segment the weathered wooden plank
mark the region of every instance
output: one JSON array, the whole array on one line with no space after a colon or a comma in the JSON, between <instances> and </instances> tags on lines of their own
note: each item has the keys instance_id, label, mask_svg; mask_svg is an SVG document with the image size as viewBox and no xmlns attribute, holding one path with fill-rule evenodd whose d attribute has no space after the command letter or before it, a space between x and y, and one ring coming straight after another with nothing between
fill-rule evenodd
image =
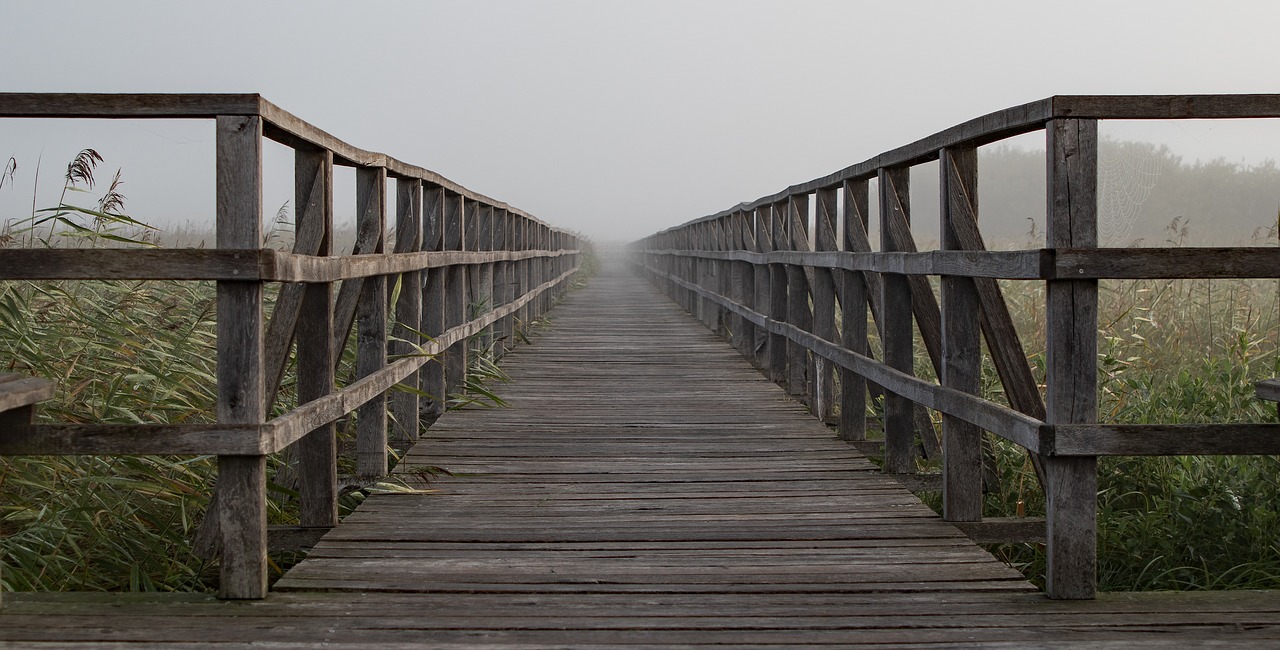
<instances>
[{"instance_id":1,"label":"weathered wooden plank","mask_svg":"<svg viewBox=\"0 0 1280 650\"><path fill-rule=\"evenodd\" d=\"M1250 454L1271 455L1280 454L1280 425L1273 424L1163 424L1141 425L1091 424L1055 424L1053 451L1057 456L1107 456L1126 455L1141 456Z\"/></svg>"},{"instance_id":2,"label":"weathered wooden plank","mask_svg":"<svg viewBox=\"0 0 1280 650\"><path fill-rule=\"evenodd\" d=\"M25 407L54 398L57 386L54 382L41 378L33 377L26 377L13 373L3 375L4 381L0 383L0 412Z\"/></svg>"},{"instance_id":3,"label":"weathered wooden plank","mask_svg":"<svg viewBox=\"0 0 1280 650\"><path fill-rule=\"evenodd\" d=\"M385 276L376 276L363 279L355 316L357 321L356 378L363 378L377 373L387 365L387 280ZM356 474L363 478L374 478L388 473L386 394L380 394L357 409ZM372 233L370 243L372 252L381 253L385 245L386 233L386 170L382 168L359 168L356 174L357 227L362 231Z\"/></svg>"},{"instance_id":4,"label":"weathered wooden plank","mask_svg":"<svg viewBox=\"0 0 1280 650\"><path fill-rule=\"evenodd\" d=\"M910 376L914 371L912 300L913 293L907 276L885 272L881 277L883 298L881 318L879 322L884 364L895 371ZM883 426L885 437L884 468L886 472L902 474L915 472L915 433L912 401L907 396L896 393L886 393L883 403ZM886 252L901 250L909 243L894 235L894 223L910 223L909 202L909 168L902 167L881 169L878 180L881 239L882 250Z\"/></svg>"},{"instance_id":5,"label":"weathered wooden plank","mask_svg":"<svg viewBox=\"0 0 1280 650\"><path fill-rule=\"evenodd\" d=\"M1275 401L1280 402L1280 379L1269 379L1256 382L1255 386L1257 397L1262 400Z\"/></svg>"},{"instance_id":6,"label":"weathered wooden plank","mask_svg":"<svg viewBox=\"0 0 1280 650\"><path fill-rule=\"evenodd\" d=\"M1097 421L1096 392L1097 280L1052 280L1048 282L1046 316L1046 421L1050 424L1085 424ZM1096 457L1079 456L1045 459L1047 514L1047 559L1046 592L1051 598L1092 599L1096 590ZM1097 243L1097 121L1069 119L1053 121L1047 129L1048 175L1048 219L1046 229L1048 247L1095 247Z\"/></svg>"},{"instance_id":7,"label":"weathered wooden plank","mask_svg":"<svg viewBox=\"0 0 1280 650\"><path fill-rule=\"evenodd\" d=\"M1111 248L1103 249L1063 248L1055 249L1052 278L1061 279L1214 278L1262 278L1275 277L1280 269L1280 249L1273 247L1181 248Z\"/></svg>"},{"instance_id":8,"label":"weathered wooden plank","mask_svg":"<svg viewBox=\"0 0 1280 650\"><path fill-rule=\"evenodd\" d=\"M417 331L422 331L422 295L423 278L421 270L400 274L399 281L400 285L395 307L395 316L388 353L395 357L413 354L419 344ZM399 178L396 183L397 207L395 253L417 252L422 246L422 211L423 187L421 181ZM394 391L389 395L395 439L405 441L417 440L419 432L419 391L421 387L419 374L415 371L399 383L409 389Z\"/></svg>"},{"instance_id":9,"label":"weathered wooden plank","mask_svg":"<svg viewBox=\"0 0 1280 650\"><path fill-rule=\"evenodd\" d=\"M218 458L217 504L205 516L215 521L221 558L219 596L230 599L260 599L266 594L266 474L265 455L232 456L224 455ZM256 425L265 421L262 286L259 282L220 281L217 286L217 418L219 423ZM257 249L261 244L262 142L262 120L257 117L218 117L216 125L216 242L219 249Z\"/></svg>"},{"instance_id":10,"label":"weathered wooden plank","mask_svg":"<svg viewBox=\"0 0 1280 650\"><path fill-rule=\"evenodd\" d=\"M942 276L941 349L942 367L939 380L943 386L974 395L980 393L980 364L981 360L979 298L973 279L961 276ZM969 423L944 413L942 423L943 469L943 518L948 521L982 521L983 483L982 431ZM955 234L953 223L956 214L977 215L977 148L947 148L940 153L941 244L944 249L962 248L963 244Z\"/></svg>"},{"instance_id":11,"label":"weathered wooden plank","mask_svg":"<svg viewBox=\"0 0 1280 650\"><path fill-rule=\"evenodd\" d=\"M809 281L803 267L795 265L786 265L786 321L805 331L812 331L813 321ZM790 339L787 343L787 386L789 394L812 406L814 371L808 350ZM782 225L787 231L786 241L788 250L809 250L810 246L808 227L809 195L796 195L789 198L784 208Z\"/></svg>"},{"instance_id":12,"label":"weathered wooden plank","mask_svg":"<svg viewBox=\"0 0 1280 650\"><path fill-rule=\"evenodd\" d=\"M812 299L813 334L827 340L837 343L835 313L836 304L835 289L835 278L831 270L814 268L813 272ZM819 190L816 194L815 229L814 239L816 251L837 251L837 188ZM815 362L814 393L814 412L822 421L832 421L835 415L834 366L822 357L816 357Z\"/></svg>"},{"instance_id":13,"label":"weathered wooden plank","mask_svg":"<svg viewBox=\"0 0 1280 650\"><path fill-rule=\"evenodd\" d=\"M433 339L445 331L447 306L446 278L449 272L446 267L426 271L426 281L424 286L422 332ZM424 234L423 249L430 252L444 250L444 190L436 186L427 186L424 190L423 206L424 218ZM437 417L444 412L447 392L445 362L442 356L436 356L421 369L421 386L424 393L429 396L429 403L423 407L426 415Z\"/></svg>"}]
</instances>

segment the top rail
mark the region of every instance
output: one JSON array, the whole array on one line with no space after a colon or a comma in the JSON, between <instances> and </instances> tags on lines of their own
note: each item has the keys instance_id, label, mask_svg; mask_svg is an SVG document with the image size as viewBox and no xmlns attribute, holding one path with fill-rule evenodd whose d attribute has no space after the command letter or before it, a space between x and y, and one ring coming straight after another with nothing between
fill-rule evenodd
<instances>
[{"instance_id":1,"label":"top rail","mask_svg":"<svg viewBox=\"0 0 1280 650\"><path fill-rule=\"evenodd\" d=\"M875 178L879 169L927 162L938 159L940 150L950 147L987 145L1014 136L1041 130L1047 122L1057 119L1120 119L1135 120L1280 118L1280 94L1210 94L1203 95L1060 95L993 112L970 120L819 178L792 186L775 193L663 231L722 218L741 211L749 211L784 200L791 196L839 186L844 182Z\"/></svg>"},{"instance_id":2,"label":"top rail","mask_svg":"<svg viewBox=\"0 0 1280 650\"><path fill-rule=\"evenodd\" d=\"M393 177L418 179L458 194L468 200L487 204L544 225L548 225L529 213L464 187L429 169L406 163L385 154L358 148L299 118L257 94L181 94L159 93L120 94L72 93L0 93L0 118L175 119L211 119L221 116L260 117L263 121L263 136L296 149L323 149L333 153L334 165L383 168Z\"/></svg>"}]
</instances>

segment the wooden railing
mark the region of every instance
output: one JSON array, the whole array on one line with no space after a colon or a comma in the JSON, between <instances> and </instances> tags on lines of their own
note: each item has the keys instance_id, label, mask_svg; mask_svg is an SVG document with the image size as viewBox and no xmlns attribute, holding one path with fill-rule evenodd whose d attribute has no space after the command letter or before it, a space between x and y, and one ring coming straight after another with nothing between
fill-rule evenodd
<instances>
[{"instance_id":1,"label":"wooden railing","mask_svg":"<svg viewBox=\"0 0 1280 650\"><path fill-rule=\"evenodd\" d=\"M519 210L466 189L431 171L350 146L255 95L105 95L0 93L0 117L212 119L216 121L216 247L212 249L0 249L0 280L119 279L152 280L209 280L217 282L217 422L211 425L31 424L29 409L1 421L0 454L218 455L219 479L206 522L221 558L220 597L261 598L266 593L268 536L266 456L297 444L301 529L322 530L338 524L335 420L357 412L357 473L369 479L387 474L388 390L400 383L418 390L393 392L389 400L399 438L416 439L422 415L442 412L447 394L466 376L467 337L481 336L481 349L499 352L513 344L517 323L530 323L549 308L579 266L578 239ZM295 153L295 242L291 253L262 248L263 137L291 147ZM357 238L350 254L333 254L333 165L356 168ZM298 407L268 421L290 350L296 342ZM335 390L335 368L353 328L356 332L356 382ZM396 179L395 242L387 242L387 178ZM270 318L264 314L264 284L283 282ZM396 322L388 327L389 287L398 276L402 287L395 305ZM413 329L430 337L415 346ZM420 404L420 393L435 397Z\"/></svg>"},{"instance_id":2,"label":"wooden railing","mask_svg":"<svg viewBox=\"0 0 1280 650\"><path fill-rule=\"evenodd\" d=\"M990 114L826 176L647 237L634 245L633 263L671 297L711 327L729 335L740 351L826 419L840 403L840 436L863 441L868 381L883 389L884 471L898 474L915 471L914 439L918 432L926 452L942 455L943 519L972 523L982 519L982 430L989 431L1030 451L1046 493L1047 593L1054 598L1092 598L1096 589L1096 457L1115 455L1280 454L1280 426L1273 424L1103 424L1097 420L1097 280L1115 278L1280 278L1280 251L1275 248L1097 248L1097 127L1101 119L1280 118L1280 95L1055 97ZM1037 130L1045 131L1047 159L1047 235L1044 249L988 252L978 228L976 147ZM1046 282L1046 387L1042 398L996 279L1040 280ZM939 160L941 251L918 252L910 230L909 171L913 165ZM979 398L980 335L985 338L1010 407ZM917 325L940 384L913 377L913 322ZM877 179L881 247L873 253L868 235L869 180ZM883 352L881 362L870 357L867 308L877 324ZM942 412L941 441L927 420L921 406ZM941 305L925 276L941 276ZM815 233L809 233L810 201L815 202ZM841 390L835 396L833 373L838 370ZM837 303L843 326L836 332Z\"/></svg>"}]
</instances>

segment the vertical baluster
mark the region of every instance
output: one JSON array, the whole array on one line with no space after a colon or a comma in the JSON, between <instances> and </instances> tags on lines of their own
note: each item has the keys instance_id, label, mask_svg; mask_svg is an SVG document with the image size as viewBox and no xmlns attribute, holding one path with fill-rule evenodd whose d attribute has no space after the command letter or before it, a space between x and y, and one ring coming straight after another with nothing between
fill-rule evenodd
<instances>
[{"instance_id":1,"label":"vertical baluster","mask_svg":"<svg viewBox=\"0 0 1280 650\"><path fill-rule=\"evenodd\" d=\"M466 322L467 305L466 286L467 277L466 265L455 264L443 268L446 272L446 295L445 328L450 329ZM444 225L443 235L444 251L462 251L464 244L464 229L466 225L464 218L464 196L445 190L443 203ZM444 352L446 375L446 394L440 397L447 402L447 393L455 390L465 382L467 367L466 341L459 341L451 346Z\"/></svg>"},{"instance_id":2,"label":"vertical baluster","mask_svg":"<svg viewBox=\"0 0 1280 650\"><path fill-rule=\"evenodd\" d=\"M786 264L770 264L770 290L769 315L772 320L779 323L787 323L788 276ZM788 338L781 334L771 333L769 345L769 360L770 380L780 383L788 380ZM771 235L771 250L777 251L788 250L789 244L787 208L785 202L768 206L769 223Z\"/></svg>"},{"instance_id":3,"label":"vertical baluster","mask_svg":"<svg viewBox=\"0 0 1280 650\"><path fill-rule=\"evenodd\" d=\"M978 293L972 277L943 275L941 279L941 322L942 370L940 381L943 386L975 395L979 394L981 353ZM982 517L982 431L976 426L944 413L942 417L943 445L943 518L949 521L980 521ZM942 149L939 160L941 217L940 222L942 250L964 249L953 223L960 219L977 219L977 153L974 147Z\"/></svg>"},{"instance_id":4,"label":"vertical baluster","mask_svg":"<svg viewBox=\"0 0 1280 650\"><path fill-rule=\"evenodd\" d=\"M511 284L510 275L510 261L494 263L493 288L493 309L501 308L510 302L509 291ZM510 215L505 209L495 209L492 221L492 249L496 251L509 251L509 231ZM495 343L494 350L495 357L501 357L511 346L510 317L506 316L498 320L494 328Z\"/></svg>"},{"instance_id":5,"label":"vertical baluster","mask_svg":"<svg viewBox=\"0 0 1280 650\"><path fill-rule=\"evenodd\" d=\"M492 311L495 306L494 287L495 265L491 262L477 265L478 288L475 296L477 306L474 316L480 317ZM478 225L476 243L478 251L489 252L493 251L494 223L495 207L484 205L478 211ZM478 337L478 345L481 356L491 358L493 354L494 328L492 324L482 329Z\"/></svg>"},{"instance_id":6,"label":"vertical baluster","mask_svg":"<svg viewBox=\"0 0 1280 650\"><path fill-rule=\"evenodd\" d=\"M1097 289L1097 280L1051 280L1047 282L1046 329L1046 411L1048 424L1096 423ZM1043 458L1047 484L1047 593L1050 598L1085 599L1094 597L1096 588L1096 457L1057 457ZM1097 120L1061 119L1050 122L1046 129L1048 162L1047 179L1048 208L1047 245L1051 248L1089 248L1097 246Z\"/></svg>"},{"instance_id":7,"label":"vertical baluster","mask_svg":"<svg viewBox=\"0 0 1280 650\"><path fill-rule=\"evenodd\" d=\"M865 353L868 349L868 307L870 292L865 273L857 271L845 271L842 276L841 311L842 319L841 342L844 347L858 353ZM848 440L866 440L866 419L867 381L863 376L846 369L841 369L841 403L840 438ZM865 247L869 210L869 193L867 180L856 180L844 182L844 251L863 251Z\"/></svg>"},{"instance_id":8,"label":"vertical baluster","mask_svg":"<svg viewBox=\"0 0 1280 650\"><path fill-rule=\"evenodd\" d=\"M446 330L447 295L446 282L450 270L448 266L427 269L424 293L423 332L430 337L437 338ZM444 251L445 233L445 189L435 185L424 188L424 230L423 251ZM422 368L422 390L432 398L425 410L428 415L437 417L444 412L447 391L445 355L443 351Z\"/></svg>"},{"instance_id":9,"label":"vertical baluster","mask_svg":"<svg viewBox=\"0 0 1280 650\"><path fill-rule=\"evenodd\" d=\"M387 358L387 276L378 275L365 278L357 305L357 346L356 377L361 378L373 374L385 367ZM366 478L375 478L387 474L387 423L386 396L384 394L357 408L357 475ZM385 249L385 202L387 173L385 167L367 168L357 168L357 185L356 192L358 229L377 234L372 253L382 253Z\"/></svg>"},{"instance_id":10,"label":"vertical baluster","mask_svg":"<svg viewBox=\"0 0 1280 650\"><path fill-rule=\"evenodd\" d=\"M815 267L813 271L813 334L828 341L836 342L835 319L835 278L831 269ZM837 251L836 229L837 225L837 187L820 189L816 192L815 251ZM814 412L824 423L834 419L834 367L828 360L813 354L815 367L814 392Z\"/></svg>"},{"instance_id":11,"label":"vertical baluster","mask_svg":"<svg viewBox=\"0 0 1280 650\"><path fill-rule=\"evenodd\" d=\"M753 303L754 310L766 316L771 316L770 298L771 292L771 264L758 264L753 267L753 280L755 293ZM772 236L769 206L757 207L750 216L752 229L754 234L754 251L760 253L772 252ZM762 327L755 330L755 336L752 342L756 364L772 379L773 375L770 364L771 335L768 329Z\"/></svg>"},{"instance_id":12,"label":"vertical baluster","mask_svg":"<svg viewBox=\"0 0 1280 650\"><path fill-rule=\"evenodd\" d=\"M297 346L297 380L298 402L302 404L330 394L334 388L335 365L333 344L334 315L333 308L334 284L327 282L305 284L296 334ZM337 450L334 422L319 426L297 442L300 513L300 525L304 527L333 527L338 523L337 494ZM328 150L297 150L295 156L295 220L299 231L320 230L320 240L315 253L322 256L332 255L333 207L333 155Z\"/></svg>"},{"instance_id":13,"label":"vertical baluster","mask_svg":"<svg viewBox=\"0 0 1280 650\"><path fill-rule=\"evenodd\" d=\"M805 331L811 331L813 326L809 286L805 267L790 263L786 266L787 284L787 322ZM812 393L811 384L813 378L809 350L788 338L787 343L788 372L787 381L789 393L807 404L811 404ZM807 222L809 199L807 194L789 196L786 206L785 226L788 230L787 250L798 251L807 251L809 247Z\"/></svg>"},{"instance_id":14,"label":"vertical baluster","mask_svg":"<svg viewBox=\"0 0 1280 650\"><path fill-rule=\"evenodd\" d=\"M267 577L266 456L219 456L217 489L217 516L221 555L219 596L228 599L258 599L266 595ZM217 286L217 421L228 424L259 424L265 420L265 395L262 284L256 281L218 281ZM256 249L261 246L262 174L262 119L256 116L219 116L216 120L216 237L218 249Z\"/></svg>"},{"instance_id":15,"label":"vertical baluster","mask_svg":"<svg viewBox=\"0 0 1280 650\"><path fill-rule=\"evenodd\" d=\"M399 295L396 302L394 336L390 351L397 355L410 355L418 338L414 331L422 331L422 271L411 271L401 275ZM422 210L423 188L421 179L399 178L396 183L397 191L397 219L395 253L417 252L422 246ZM391 398L397 440L416 441L419 433L419 372L414 372L400 383L411 391L392 391Z\"/></svg>"},{"instance_id":16,"label":"vertical baluster","mask_svg":"<svg viewBox=\"0 0 1280 650\"><path fill-rule=\"evenodd\" d=\"M913 375L913 323L911 294L907 277L901 274L882 273L883 315L880 324L884 363L894 369ZM905 397L887 391L884 398L884 428L885 438L884 471L892 473L911 473L915 471L913 403ZM893 221L900 218L909 224L909 167L879 169L880 210L882 250L886 252L902 251L904 247L893 235Z\"/></svg>"}]
</instances>

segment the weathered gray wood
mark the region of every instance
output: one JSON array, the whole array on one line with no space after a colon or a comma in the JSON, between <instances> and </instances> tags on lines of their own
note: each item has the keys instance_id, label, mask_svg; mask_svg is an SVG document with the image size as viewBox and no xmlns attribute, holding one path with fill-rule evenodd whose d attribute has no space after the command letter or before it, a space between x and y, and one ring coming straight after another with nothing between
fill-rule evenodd
<instances>
[{"instance_id":1,"label":"weathered gray wood","mask_svg":"<svg viewBox=\"0 0 1280 650\"><path fill-rule=\"evenodd\" d=\"M476 272L474 277L478 283L474 294L475 308L478 312L488 311L494 308L494 278L495 270L492 262L474 266ZM475 250L484 251L492 250L494 233L494 211L492 206L480 206L476 214L477 220ZM491 326L480 333L478 343L480 354L486 357L492 357L493 353L494 332Z\"/></svg>"},{"instance_id":2,"label":"weathered gray wood","mask_svg":"<svg viewBox=\"0 0 1280 650\"><path fill-rule=\"evenodd\" d=\"M260 599L266 594L266 479L265 456L218 456L217 504L205 516L216 521L221 554L219 596L225 599ZM259 424L265 420L262 285L257 282L221 281L217 287L217 422L232 424ZM219 117L216 122L216 242L219 249L255 249L261 245L262 121L256 117Z\"/></svg>"},{"instance_id":3,"label":"weathered gray wood","mask_svg":"<svg viewBox=\"0 0 1280 650\"><path fill-rule=\"evenodd\" d=\"M1055 250L1053 267L1047 275L1052 279L1092 279L1107 278L1124 279L1147 278L1257 278L1274 277L1280 265L1280 249L1272 247L1197 248L1192 247L1180 248L1116 248L1100 249L1060 248Z\"/></svg>"},{"instance_id":4,"label":"weathered gray wood","mask_svg":"<svg viewBox=\"0 0 1280 650\"><path fill-rule=\"evenodd\" d=\"M732 297L737 302L757 310L755 303L756 298L755 279L756 274L754 266L748 262L734 262L731 268ZM751 221L753 216L736 211L730 218L729 249L735 250L755 251L755 240ZM754 361L755 357L755 329L750 322L735 314L732 318L733 344L743 356Z\"/></svg>"},{"instance_id":5,"label":"weathered gray wood","mask_svg":"<svg viewBox=\"0 0 1280 650\"><path fill-rule=\"evenodd\" d=\"M395 307L395 319L389 353L397 357L413 354L419 344L417 331L422 331L422 272L414 271L400 275L400 288ZM395 253L417 252L422 246L422 212L423 186L421 181L401 178L396 180L397 214ZM410 390L392 391L390 398L395 438L404 441L416 441L419 433L419 391L421 387L419 373L414 373L400 383Z\"/></svg>"},{"instance_id":6,"label":"weathered gray wood","mask_svg":"<svg viewBox=\"0 0 1280 650\"><path fill-rule=\"evenodd\" d=\"M333 292L333 283L311 283L305 285L297 328L297 388L299 405L321 398L333 391L335 378ZM299 441L295 452L300 503L300 524L305 527L335 526L338 520L337 455L335 426L330 422L318 426ZM295 154L295 218L299 231L321 234L314 251L319 255L332 255L333 205L332 154L327 151L304 151Z\"/></svg>"},{"instance_id":7,"label":"weathered gray wood","mask_svg":"<svg viewBox=\"0 0 1280 650\"><path fill-rule=\"evenodd\" d=\"M448 268L438 268L426 271L426 281L424 287L422 332L430 337L438 337L445 329L447 304L446 279L449 272ZM427 186L424 191L424 235L423 250L428 251L441 251L444 244L444 190L437 186ZM446 390L445 364L443 356L437 356L421 370L421 385L423 392L430 397L429 403L423 407L426 414L436 417L444 412Z\"/></svg>"},{"instance_id":8,"label":"weathered gray wood","mask_svg":"<svg viewBox=\"0 0 1280 650\"><path fill-rule=\"evenodd\" d=\"M835 319L835 279L831 270L814 268L813 272L812 299L812 325L814 334L824 339L837 342ZM820 189L816 194L815 231L814 236L816 251L834 251L838 249L837 236L837 187ZM827 360L817 356L814 365L814 412L823 421L832 421L835 413L834 368Z\"/></svg>"},{"instance_id":9,"label":"weathered gray wood","mask_svg":"<svg viewBox=\"0 0 1280 650\"><path fill-rule=\"evenodd\" d=\"M813 331L813 315L810 300L810 287L804 268L796 265L786 265L787 286L786 303L786 321L803 330ZM787 341L787 385L789 394L812 406L813 364L807 349L793 341ZM783 226L787 231L786 241L788 250L809 250L808 215L809 195L790 196L784 208Z\"/></svg>"},{"instance_id":10,"label":"weathered gray wood","mask_svg":"<svg viewBox=\"0 0 1280 650\"><path fill-rule=\"evenodd\" d=\"M1280 402L1280 379L1270 379L1256 382L1255 386L1257 397L1262 400L1275 401Z\"/></svg>"},{"instance_id":11,"label":"weathered gray wood","mask_svg":"<svg viewBox=\"0 0 1280 650\"><path fill-rule=\"evenodd\" d=\"M788 322L788 302L790 277L785 264L770 264L770 297L768 317L778 322ZM789 218L788 206L784 203L767 206L767 220L771 236L768 241L772 250L785 250L790 248ZM789 381L789 343L784 335L774 333L769 342L769 361L768 366L771 380L778 382Z\"/></svg>"},{"instance_id":12,"label":"weathered gray wood","mask_svg":"<svg viewBox=\"0 0 1280 650\"><path fill-rule=\"evenodd\" d=\"M1087 424L1059 424L1054 427L1054 454L1062 456L1119 456L1218 455L1247 454L1271 455L1280 454L1280 425L1274 424L1163 424L1141 425Z\"/></svg>"},{"instance_id":13,"label":"weathered gray wood","mask_svg":"<svg viewBox=\"0 0 1280 650\"><path fill-rule=\"evenodd\" d=\"M981 350L980 343L979 298L972 278L956 276L941 276L942 304L941 318L942 368L940 381L943 386L975 395L979 394ZM943 413L943 518L948 521L981 521L983 493L982 486L982 431L971 424ZM940 158L940 204L942 208L940 227L942 248L954 249L963 247L952 224L957 213L977 215L977 152L975 148L943 149Z\"/></svg>"},{"instance_id":14,"label":"weathered gray wood","mask_svg":"<svg viewBox=\"0 0 1280 650\"><path fill-rule=\"evenodd\" d=\"M382 370L387 364L387 280L385 276L374 276L363 280L356 313L357 325L356 378L363 378ZM374 478L388 473L386 395L382 395L366 403L357 410L356 473L363 478ZM387 174L385 168L359 168L356 172L357 223L359 230L376 233L372 243L373 252L382 252L385 245L386 221L385 199Z\"/></svg>"},{"instance_id":15,"label":"weathered gray wood","mask_svg":"<svg viewBox=\"0 0 1280 650\"><path fill-rule=\"evenodd\" d=\"M1096 422L1097 280L1052 280L1048 282L1046 316L1046 421L1050 424L1083 424ZM1095 597L1096 585L1096 457L1083 456L1045 459L1047 510L1047 559L1046 592L1051 598L1084 599ZM1046 229L1048 247L1095 247L1097 243L1097 121L1068 119L1053 121L1046 130L1048 162L1048 219Z\"/></svg>"},{"instance_id":16,"label":"weathered gray wood","mask_svg":"<svg viewBox=\"0 0 1280 650\"><path fill-rule=\"evenodd\" d=\"M314 547L330 528L318 527L273 525L268 527L268 538L269 550L273 552L283 552L306 551Z\"/></svg>"},{"instance_id":17,"label":"weathered gray wood","mask_svg":"<svg viewBox=\"0 0 1280 650\"><path fill-rule=\"evenodd\" d=\"M764 314L770 313L772 289L770 284L772 276L770 265L755 263L754 270L755 297L752 306L754 311ZM772 228L769 207L761 207L752 212L752 225L754 233L754 252L766 253L772 250ZM766 328L756 328L754 344L756 364L772 379L770 348L772 335Z\"/></svg>"},{"instance_id":18,"label":"weathered gray wood","mask_svg":"<svg viewBox=\"0 0 1280 650\"><path fill-rule=\"evenodd\" d=\"M1046 524L1045 519L1040 517L1006 518L989 518L979 521L955 522L956 526L975 543L986 544L1024 543L1029 544L1043 544L1046 540L1045 528Z\"/></svg>"},{"instance_id":19,"label":"weathered gray wood","mask_svg":"<svg viewBox=\"0 0 1280 650\"><path fill-rule=\"evenodd\" d=\"M448 267L445 279L446 295L445 326L450 329L467 321L466 282L467 276L466 267ZM443 233L444 250L464 250L464 199L460 196L447 191L444 192ZM450 347L444 353L444 362L447 381L445 395L441 395L440 399L447 400L447 394L461 385L465 380L467 369L467 357L464 343Z\"/></svg>"},{"instance_id":20,"label":"weathered gray wood","mask_svg":"<svg viewBox=\"0 0 1280 650\"><path fill-rule=\"evenodd\" d=\"M868 306L872 295L864 272L845 271L841 276L841 343L847 349L863 354L868 351ZM864 376L846 368L840 368L841 388L839 434L842 439L858 441L866 439L867 384ZM843 184L843 251L859 250L868 251L870 247L866 235L869 216L869 190L867 181L848 181Z\"/></svg>"},{"instance_id":21,"label":"weathered gray wood","mask_svg":"<svg viewBox=\"0 0 1280 650\"><path fill-rule=\"evenodd\" d=\"M0 376L3 380L0 384L0 412L26 407L39 402L48 400L53 398L56 392L56 384L46 379L34 377L26 377L13 373L7 373Z\"/></svg>"},{"instance_id":22,"label":"weathered gray wood","mask_svg":"<svg viewBox=\"0 0 1280 650\"><path fill-rule=\"evenodd\" d=\"M494 264L493 291L494 298L493 303L494 308L507 304L512 300L511 289L511 264L504 262ZM510 216L505 210L495 210L493 216L493 250L506 250L510 244ZM495 344L493 350L496 357L504 356L506 351L511 348L513 340L509 317L496 322L494 329Z\"/></svg>"},{"instance_id":23,"label":"weathered gray wood","mask_svg":"<svg viewBox=\"0 0 1280 650\"><path fill-rule=\"evenodd\" d=\"M907 375L913 374L913 346L912 292L907 276L885 272L881 277L883 288L882 318L879 322L884 362L888 367ZM910 473L916 470L915 436L912 400L898 394L886 393L883 402L884 413L883 424L886 443L884 471L894 473ZM906 243L893 235L895 222L909 223L909 168L889 168L880 170L878 182L880 198L881 247L885 252L900 250Z\"/></svg>"}]
</instances>

